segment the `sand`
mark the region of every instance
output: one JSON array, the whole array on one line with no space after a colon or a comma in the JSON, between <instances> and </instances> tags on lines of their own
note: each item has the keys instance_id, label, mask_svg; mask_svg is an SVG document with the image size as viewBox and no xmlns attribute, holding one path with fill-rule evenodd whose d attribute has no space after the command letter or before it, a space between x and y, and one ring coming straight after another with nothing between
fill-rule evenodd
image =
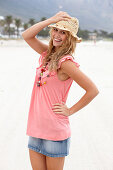
<instances>
[{"instance_id":1,"label":"sand","mask_svg":"<svg viewBox=\"0 0 113 170\"><path fill-rule=\"evenodd\" d=\"M81 44L77 44L77 48L75 53L75 57L76 61L80 64L80 69L95 83L99 90L99 94L85 107L69 117L72 132L70 150L69 156L66 157L64 166L64 170L113 170L113 103L112 105L113 87L113 42L100 41L95 44L92 42L82 42ZM25 41L21 40L13 40L7 41L1 40L0 43L0 135L0 170L32 170L29 158L29 154L27 146L28 138L26 134L27 120L31 94L34 80L35 76L35 70L38 65L39 54L29 47ZM73 82L68 97L66 105L70 107L76 103L82 96L86 92L75 82ZM48 43L47 39L42 42Z\"/></svg>"}]
</instances>

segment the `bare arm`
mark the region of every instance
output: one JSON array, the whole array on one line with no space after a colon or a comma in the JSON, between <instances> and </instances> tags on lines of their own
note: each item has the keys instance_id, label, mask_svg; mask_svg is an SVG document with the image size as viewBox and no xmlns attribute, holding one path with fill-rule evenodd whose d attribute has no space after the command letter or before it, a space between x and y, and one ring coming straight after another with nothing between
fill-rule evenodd
<instances>
[{"instance_id":1,"label":"bare arm","mask_svg":"<svg viewBox=\"0 0 113 170\"><path fill-rule=\"evenodd\" d=\"M39 22L35 24L26 30L22 33L23 38L27 40L28 39L34 38L41 30L47 26L52 23L51 18L48 19L40 22Z\"/></svg>"},{"instance_id":2,"label":"bare arm","mask_svg":"<svg viewBox=\"0 0 113 170\"><path fill-rule=\"evenodd\" d=\"M48 45L45 44L36 37L37 34L44 28L48 25L51 24L51 19L46 19L48 20L45 20L35 24L26 30L22 33L22 36L27 43L28 43L30 47L34 49L34 50L40 54L48 49Z\"/></svg>"},{"instance_id":3,"label":"bare arm","mask_svg":"<svg viewBox=\"0 0 113 170\"><path fill-rule=\"evenodd\" d=\"M74 80L77 84L83 88L86 92L80 100L70 108L69 109L69 116L73 114L84 107L89 103L96 97L99 92L99 91L96 86L92 81L91 79L90 79L78 68L77 67L74 63L69 60L62 62L61 67L64 73L65 73Z\"/></svg>"},{"instance_id":4,"label":"bare arm","mask_svg":"<svg viewBox=\"0 0 113 170\"><path fill-rule=\"evenodd\" d=\"M48 45L45 44L39 40L36 36L42 29L53 23L55 23L61 20L66 20L70 18L70 16L65 12L60 11L59 13L58 13L54 16L48 19L35 24L26 30L22 33L22 36L24 39L30 46L32 48L37 52L40 54L48 49Z\"/></svg>"}]
</instances>

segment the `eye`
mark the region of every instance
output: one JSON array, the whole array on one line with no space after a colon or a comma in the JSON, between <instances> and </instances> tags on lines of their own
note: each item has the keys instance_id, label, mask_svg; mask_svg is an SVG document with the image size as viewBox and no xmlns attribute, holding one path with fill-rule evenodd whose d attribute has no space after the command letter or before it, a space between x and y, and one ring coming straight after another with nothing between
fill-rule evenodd
<instances>
[{"instance_id":1,"label":"eye","mask_svg":"<svg viewBox=\"0 0 113 170\"><path fill-rule=\"evenodd\" d=\"M62 30L62 34L65 34L64 30L63 32Z\"/></svg>"},{"instance_id":2,"label":"eye","mask_svg":"<svg viewBox=\"0 0 113 170\"><path fill-rule=\"evenodd\" d=\"M53 28L54 31L57 31L57 28Z\"/></svg>"}]
</instances>

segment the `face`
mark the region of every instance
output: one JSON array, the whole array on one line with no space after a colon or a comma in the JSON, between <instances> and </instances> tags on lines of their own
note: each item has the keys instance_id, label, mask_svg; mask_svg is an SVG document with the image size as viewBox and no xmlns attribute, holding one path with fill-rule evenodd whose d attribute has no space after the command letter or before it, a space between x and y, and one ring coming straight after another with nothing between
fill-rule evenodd
<instances>
[{"instance_id":1,"label":"face","mask_svg":"<svg viewBox=\"0 0 113 170\"><path fill-rule=\"evenodd\" d=\"M55 50L56 49L64 43L67 37L66 35L66 31L56 28L53 28L52 32L53 46L55 46Z\"/></svg>"}]
</instances>

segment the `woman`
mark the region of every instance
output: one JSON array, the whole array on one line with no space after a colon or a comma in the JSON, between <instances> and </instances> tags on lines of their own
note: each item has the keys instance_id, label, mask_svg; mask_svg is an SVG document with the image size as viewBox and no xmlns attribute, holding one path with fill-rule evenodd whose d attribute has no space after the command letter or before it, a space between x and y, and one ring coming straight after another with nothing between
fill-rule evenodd
<instances>
[{"instance_id":1,"label":"woman","mask_svg":"<svg viewBox=\"0 0 113 170\"><path fill-rule=\"evenodd\" d=\"M22 33L24 39L34 50L40 54L39 62L40 66L36 70L36 75L35 79L32 93L28 119L27 130L27 135L29 136L29 140L28 144L30 159L33 170L63 170L64 162L65 158L69 153L70 141L71 134L69 120L69 116L70 116L78 111L88 104L95 97L96 97L99 92L96 86L79 68L80 65L75 61L72 55L75 49L77 43L81 42L81 39L77 35L79 24L78 19L70 16L65 12L61 11L52 17L44 21L39 22L32 26ZM69 90L74 79L86 92L84 96L74 105L70 108L66 107L66 102ZM50 38L49 45L44 44L42 41L38 40L35 36L46 26L50 26Z\"/></svg>"}]
</instances>

